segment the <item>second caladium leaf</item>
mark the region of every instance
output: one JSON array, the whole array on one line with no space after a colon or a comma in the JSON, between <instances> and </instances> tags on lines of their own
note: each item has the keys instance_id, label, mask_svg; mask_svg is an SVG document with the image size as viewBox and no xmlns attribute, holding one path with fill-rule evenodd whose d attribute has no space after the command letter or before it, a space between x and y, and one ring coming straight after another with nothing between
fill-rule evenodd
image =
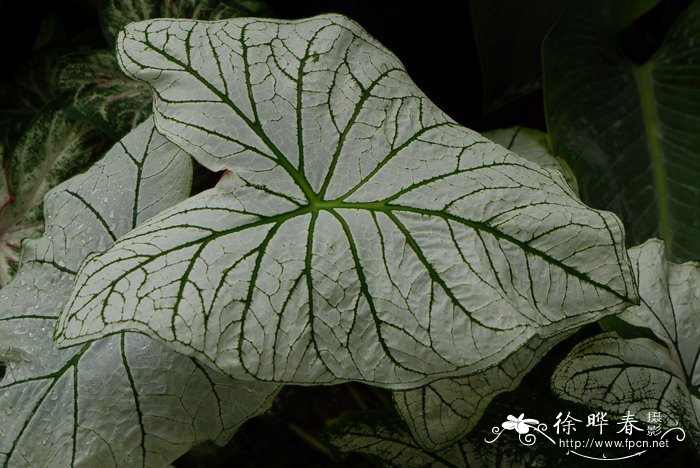
<instances>
[{"instance_id":1,"label":"second caladium leaf","mask_svg":"<svg viewBox=\"0 0 700 468\"><path fill-rule=\"evenodd\" d=\"M370 460L374 466L390 468L396 467L464 468L469 467L492 468L517 468L551 466L562 461L541 450L542 446L536 447L505 447L501 444L489 444L484 442L484 434L474 434L440 450L427 450L417 445L403 424L391 415L369 411L365 413L358 413L346 415L326 428L324 437L334 449L342 455L353 453L362 455Z\"/></svg>"},{"instance_id":2,"label":"second caladium leaf","mask_svg":"<svg viewBox=\"0 0 700 468\"><path fill-rule=\"evenodd\" d=\"M0 293L0 364L6 370L0 378L0 464L7 466L166 466L193 446L209 439L224 443L244 420L268 408L278 386L253 382L237 382L140 334L126 332L67 349L57 349L51 335L58 312L70 293L78 266L89 253L104 251L117 236L188 195L192 170L189 156L158 135L150 119L122 140L86 173L73 178L50 191L45 198L47 217L45 237L25 243L22 265L16 278Z\"/></svg>"},{"instance_id":3,"label":"second caladium leaf","mask_svg":"<svg viewBox=\"0 0 700 468\"><path fill-rule=\"evenodd\" d=\"M395 388L415 387L439 376L465 375L496 365L536 335L550 336L622 309L637 298L618 220L609 213L592 210L578 201L561 176L524 160L458 124L437 109L411 81L399 60L353 22L341 16L330 15L297 21L242 19L218 22L156 20L130 24L118 39L118 58L127 73L153 86L156 128L211 170L227 169L232 173L216 187L175 206L128 234L104 254L92 258L82 266L73 295L63 310L56 336L67 345L123 330L140 330L235 377L297 383L328 383L346 380L366 381Z\"/></svg>"},{"instance_id":4,"label":"second caladium leaf","mask_svg":"<svg viewBox=\"0 0 700 468\"><path fill-rule=\"evenodd\" d=\"M617 416L625 415L628 411L637 416L638 420L647 421L649 412L660 412L662 419L657 425L667 427L679 423L688 431L695 444L700 447L700 289L700 267L697 262L678 264L667 262L663 241L654 239L629 251L638 280L641 302L640 306L630 307L618 317L632 326L650 329L657 339L639 338L624 340L612 332L595 336L578 345L560 364L553 377L553 389L562 397L596 407Z\"/></svg>"},{"instance_id":5,"label":"second caladium leaf","mask_svg":"<svg viewBox=\"0 0 700 468\"><path fill-rule=\"evenodd\" d=\"M419 445L429 450L439 450L455 444L475 427L489 404L497 395L515 389L523 378L556 343L566 336L552 337L545 341L538 338L533 339L497 366L475 375L454 379L441 379L419 389L393 393L393 400L397 410L409 428L413 437Z\"/></svg>"}]
</instances>

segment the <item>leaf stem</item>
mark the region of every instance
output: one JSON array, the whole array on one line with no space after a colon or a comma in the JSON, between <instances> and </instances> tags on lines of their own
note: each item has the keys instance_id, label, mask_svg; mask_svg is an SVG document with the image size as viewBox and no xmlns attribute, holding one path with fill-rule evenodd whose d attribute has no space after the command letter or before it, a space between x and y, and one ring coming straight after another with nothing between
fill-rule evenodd
<instances>
[{"instance_id":1,"label":"leaf stem","mask_svg":"<svg viewBox=\"0 0 700 468\"><path fill-rule=\"evenodd\" d=\"M328 447L315 437L296 424L291 422L288 427L292 432L303 440L312 447L333 461L337 461L331 450Z\"/></svg>"},{"instance_id":2,"label":"leaf stem","mask_svg":"<svg viewBox=\"0 0 700 468\"><path fill-rule=\"evenodd\" d=\"M647 64L632 67L633 73L640 97L640 102L648 148L650 155L659 219L659 234L666 244L666 250L669 256L672 257L672 233L670 223L670 213L667 189L667 179L662 142L662 132L659 125L658 108L654 90L652 70L651 65Z\"/></svg>"}]
</instances>

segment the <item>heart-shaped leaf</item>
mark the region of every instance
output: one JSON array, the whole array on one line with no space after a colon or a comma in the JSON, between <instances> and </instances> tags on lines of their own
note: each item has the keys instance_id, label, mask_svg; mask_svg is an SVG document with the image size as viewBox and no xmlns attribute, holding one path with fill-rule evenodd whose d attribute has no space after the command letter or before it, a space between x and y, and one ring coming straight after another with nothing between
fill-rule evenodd
<instances>
[{"instance_id":1,"label":"heart-shaped leaf","mask_svg":"<svg viewBox=\"0 0 700 468\"><path fill-rule=\"evenodd\" d=\"M243 421L267 408L276 390L275 386L236 382L187 358L140 334L119 334L72 348L58 350L51 339L57 313L66 300L74 283L74 271L89 253L102 251L114 242L115 237L188 195L191 176L191 158L156 133L150 119L121 141L85 174L70 179L46 194L46 236L26 243L18 276L0 293L0 363L5 371L0 380L0 463L10 466L165 466L196 444L209 439L224 443Z\"/></svg>"},{"instance_id":2,"label":"heart-shaped leaf","mask_svg":"<svg viewBox=\"0 0 700 468\"><path fill-rule=\"evenodd\" d=\"M56 336L67 345L118 331L140 330L237 378L303 383L327 383L354 379L396 388L411 388L443 376L467 375L497 364L537 335L550 336L618 311L637 298L618 220L609 213L592 210L577 200L561 175L524 160L449 119L427 99L411 81L400 62L355 23L341 16L329 15L298 21L242 19L218 22L155 20L132 24L118 38L118 57L126 72L154 87L154 110L157 129L211 170L232 171L216 188L189 199L132 231L107 252L83 264L72 297L63 310Z\"/></svg>"},{"instance_id":3,"label":"heart-shaped leaf","mask_svg":"<svg viewBox=\"0 0 700 468\"><path fill-rule=\"evenodd\" d=\"M700 117L700 87L696 78L700 72L700 2L693 2L679 18L654 56L644 65L634 65L616 44L613 36L596 24L576 16L564 16L550 33L543 47L545 98L549 130L555 153L565 158L577 175L582 199L595 207L615 211L626 225L630 245L637 245L652 237L659 237L666 241L671 261L700 259L700 134L697 130Z\"/></svg>"},{"instance_id":4,"label":"heart-shaped leaf","mask_svg":"<svg viewBox=\"0 0 700 468\"><path fill-rule=\"evenodd\" d=\"M625 415L629 411L642 421L647 421L649 412L660 412L663 419L657 424L662 427L670 427L680 422L700 446L700 325L700 264L693 262L678 265L666 261L663 242L652 240L629 251L638 280L641 304L627 310L618 317L632 326L651 329L657 340L645 338L621 339L614 333L606 333L591 338L578 345L560 364L552 379L554 389L560 396L598 408L618 416Z\"/></svg>"}]
</instances>

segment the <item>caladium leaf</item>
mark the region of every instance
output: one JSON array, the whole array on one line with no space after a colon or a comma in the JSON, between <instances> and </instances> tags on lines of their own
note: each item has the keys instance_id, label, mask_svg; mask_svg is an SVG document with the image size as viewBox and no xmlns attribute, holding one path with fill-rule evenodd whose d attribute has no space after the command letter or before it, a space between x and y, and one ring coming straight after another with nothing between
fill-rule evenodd
<instances>
[{"instance_id":1,"label":"caladium leaf","mask_svg":"<svg viewBox=\"0 0 700 468\"><path fill-rule=\"evenodd\" d=\"M57 349L51 338L57 313L67 299L74 281L74 271L89 253L103 251L122 233L188 195L192 170L190 158L155 132L151 119L140 126L84 174L61 184L46 195L46 236L25 243L19 275L0 293L0 360L5 371L0 383L0 463L13 466L165 466L196 444L208 439L225 442L245 419L265 409L275 392L275 386L238 383L189 359L140 334L119 334L69 349Z\"/></svg>"},{"instance_id":2,"label":"caladium leaf","mask_svg":"<svg viewBox=\"0 0 700 468\"><path fill-rule=\"evenodd\" d=\"M215 20L247 16L260 16L269 13L269 8L265 2L258 0L100 0L99 7L99 13L103 31L108 40L113 42L119 32L129 23L154 18L182 18L206 20Z\"/></svg>"},{"instance_id":3,"label":"caladium leaf","mask_svg":"<svg viewBox=\"0 0 700 468\"><path fill-rule=\"evenodd\" d=\"M49 189L84 168L92 162L105 146L106 140L92 125L72 120L60 109L48 108L41 113L25 131L12 152L3 156L2 177L4 181L2 192L3 199L0 208L0 287L8 283L16 268L21 241L26 238L37 237L41 234L43 223L42 198Z\"/></svg>"},{"instance_id":4,"label":"caladium leaf","mask_svg":"<svg viewBox=\"0 0 700 468\"><path fill-rule=\"evenodd\" d=\"M556 154L565 158L577 175L583 201L595 207L613 211L621 217L626 227L630 245L637 245L654 236L666 241L671 261L695 260L700 257L700 137L696 124L700 116L700 90L696 79L700 70L700 2L693 2L679 18L654 56L644 65L634 65L625 55L612 36L596 24L577 16L564 16L550 33L543 47L545 98L548 128Z\"/></svg>"},{"instance_id":5,"label":"caladium leaf","mask_svg":"<svg viewBox=\"0 0 700 468\"><path fill-rule=\"evenodd\" d=\"M560 396L598 408L618 416L631 412L641 421L648 421L648 412L661 412L663 419L658 425L668 427L677 422L682 424L694 440L696 445L700 444L700 310L700 265L695 262L676 264L667 262L662 241L652 240L629 250L638 280L641 302L639 306L629 308L618 317L633 326L651 329L657 339L639 338L624 340L614 333L601 334L579 344L558 367L552 379L554 389Z\"/></svg>"},{"instance_id":6,"label":"caladium leaf","mask_svg":"<svg viewBox=\"0 0 700 468\"><path fill-rule=\"evenodd\" d=\"M115 138L121 137L148 117L151 113L151 98L149 86L125 77L119 67L113 51L99 50L65 56L58 65L57 88L59 92L70 96L70 112L76 117L90 122L107 134Z\"/></svg>"},{"instance_id":7,"label":"caladium leaf","mask_svg":"<svg viewBox=\"0 0 700 468\"><path fill-rule=\"evenodd\" d=\"M545 341L536 337L500 364L475 375L457 379L441 379L421 388L403 392L394 392L393 399L397 410L409 428L414 439L423 448L434 451L444 449L455 444L475 427L491 401L499 394L515 389L524 377L554 345L566 336L550 338Z\"/></svg>"},{"instance_id":8,"label":"caladium leaf","mask_svg":"<svg viewBox=\"0 0 700 468\"><path fill-rule=\"evenodd\" d=\"M554 2L547 0L470 0L470 10L476 45L483 75L485 108L488 113L514 100L541 88L541 48L543 39L563 12L574 11L588 19L599 23L613 33L618 33L657 4L659 0L561 0Z\"/></svg>"},{"instance_id":9,"label":"caladium leaf","mask_svg":"<svg viewBox=\"0 0 700 468\"><path fill-rule=\"evenodd\" d=\"M522 379L557 342L564 339L564 335L542 340L536 337L498 365L475 375L454 379L441 379L419 389L393 392L393 398L396 409L405 422L416 442L425 449L434 451L446 448L456 443L475 427L489 404L498 394L512 390L517 387ZM546 134L536 130L522 127L486 131L484 136L542 167L561 172L574 190L576 186L575 177L564 163L551 155L548 149Z\"/></svg>"},{"instance_id":10,"label":"caladium leaf","mask_svg":"<svg viewBox=\"0 0 700 468\"><path fill-rule=\"evenodd\" d=\"M358 453L364 455L377 465L385 467L466 467L474 466L481 467L522 467L543 466L547 460L538 451L531 448L524 454L511 453L500 444L491 445L484 442L483 437L466 438L442 450L426 450L417 445L401 421L382 413L367 412L358 414L348 415L327 429L325 435L331 445L341 454Z\"/></svg>"},{"instance_id":11,"label":"caladium leaf","mask_svg":"<svg viewBox=\"0 0 700 468\"><path fill-rule=\"evenodd\" d=\"M235 378L304 383L328 383L346 380L365 381L394 388L412 388L444 376L466 375L496 365L536 335L550 336L619 310L637 299L630 268L622 246L622 228L614 215L589 209L578 201L561 176L524 160L454 122L431 103L410 80L400 62L356 24L344 17L329 15L298 21L242 19L218 22L155 20L132 24L119 36L118 57L127 73L154 86L154 112L157 129L209 169L231 171L218 186L175 206L123 237L108 251L85 262L56 330L63 344L74 344L117 331L138 330L157 337L179 351L198 358Z\"/></svg>"},{"instance_id":12,"label":"caladium leaf","mask_svg":"<svg viewBox=\"0 0 700 468\"><path fill-rule=\"evenodd\" d=\"M503 146L519 156L536 163L541 167L561 172L567 182L574 192L578 195L578 184L574 174L566 163L562 158L558 158L552 154L547 134L537 130L524 127L517 126L509 128L492 130L484 133L483 135L493 141Z\"/></svg>"}]
</instances>

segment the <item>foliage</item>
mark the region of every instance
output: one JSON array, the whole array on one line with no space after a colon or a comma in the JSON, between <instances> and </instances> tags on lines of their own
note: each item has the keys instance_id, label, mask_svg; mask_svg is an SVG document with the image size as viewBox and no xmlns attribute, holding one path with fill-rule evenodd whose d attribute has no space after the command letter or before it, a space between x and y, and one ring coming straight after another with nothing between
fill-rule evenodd
<instances>
[{"instance_id":1,"label":"foliage","mask_svg":"<svg viewBox=\"0 0 700 468\"><path fill-rule=\"evenodd\" d=\"M667 262L663 242L652 240L629 251L634 266L642 302L619 315L619 319L635 327L651 329L656 339L641 337L623 340L611 332L595 336L579 344L560 364L553 377L553 389L565 398L579 401L620 417L629 411L642 419L651 410L667 416L659 423L670 428L676 422L680 421L696 445L700 445L700 362L700 343L697 339L700 317L700 268L696 261L680 265Z\"/></svg>"},{"instance_id":2,"label":"foliage","mask_svg":"<svg viewBox=\"0 0 700 468\"><path fill-rule=\"evenodd\" d=\"M654 236L666 241L669 258L675 261L695 260L700 249L700 210L697 181L700 176L700 158L697 123L700 112L700 89L697 78L700 65L700 2L691 4L675 23L657 52L643 64L636 64L626 57L611 35L594 23L575 16L562 17L543 45L543 65L548 125L555 153L565 155L579 180L582 199L593 206L614 211L625 222L629 245L637 245Z\"/></svg>"},{"instance_id":3,"label":"foliage","mask_svg":"<svg viewBox=\"0 0 700 468\"><path fill-rule=\"evenodd\" d=\"M158 338L178 351L196 357L235 378L306 384L357 380L398 389L419 385L441 376L472 374L498 363L536 335L550 336L621 309L636 299L617 218L587 208L575 198L559 173L544 171L448 119L412 84L399 62L352 21L331 15L293 22L242 20L217 23L157 20L129 25L118 38L118 59L128 74L153 86L155 122L159 131L209 169L230 171L216 186L162 213L83 265L56 329L59 343L74 344L118 331L137 330Z\"/></svg>"},{"instance_id":4,"label":"foliage","mask_svg":"<svg viewBox=\"0 0 700 468\"><path fill-rule=\"evenodd\" d=\"M685 443L642 456L644 462L689 465L697 462L700 439L698 356L700 184L695 126L700 122L698 67L700 0L517 2L510 0L471 0L470 15L480 67L467 66L490 114L473 122L480 135L444 113L412 80L400 60L359 24L324 5L310 19L269 19L275 9L258 0L101 0L82 4L90 27L78 31L66 14L46 14L31 42L32 52L0 86L0 449L3 466L207 466L304 464L310 466L584 466L591 453L562 450L545 432L558 411L603 411L615 420L663 413L661 428L686 434ZM628 449L614 448L603 455L629 461ZM543 87L542 100L519 98ZM548 438L554 445L533 444L537 437ZM530 119L533 102L541 118Z\"/></svg>"},{"instance_id":5,"label":"foliage","mask_svg":"<svg viewBox=\"0 0 700 468\"><path fill-rule=\"evenodd\" d=\"M46 232L43 238L25 242L21 267L16 278L2 290L0 298L5 306L0 313L0 356L6 368L0 388L0 405L6 410L0 413L0 461L11 466L81 465L148 466L167 464L197 443L210 439L224 443L246 418L267 408L277 386L241 384L164 348L156 342L138 334L114 335L82 346L59 350L52 341L52 326L71 289L76 269L88 253L104 251L119 236L154 214L188 195L191 177L190 157L156 133L150 118L112 149L88 171L54 188L44 197L47 215Z\"/></svg>"}]
</instances>

